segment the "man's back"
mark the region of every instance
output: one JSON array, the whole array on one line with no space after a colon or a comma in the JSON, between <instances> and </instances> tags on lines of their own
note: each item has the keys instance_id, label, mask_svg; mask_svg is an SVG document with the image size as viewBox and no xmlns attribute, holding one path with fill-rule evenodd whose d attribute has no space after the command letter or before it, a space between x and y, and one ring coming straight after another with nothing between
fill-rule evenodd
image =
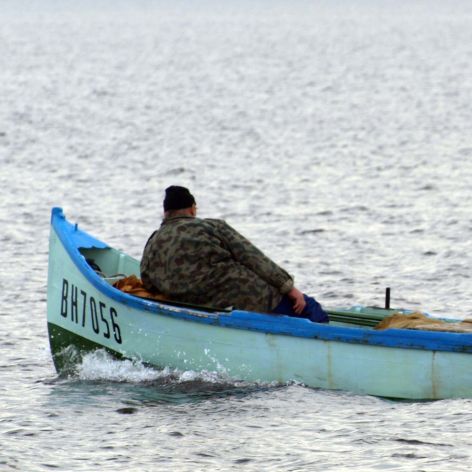
<instances>
[{"instance_id":1,"label":"man's back","mask_svg":"<svg viewBox=\"0 0 472 472\"><path fill-rule=\"evenodd\" d=\"M223 221L212 219L202 219L186 216L165 219L160 229L151 236L145 248L141 263L141 275L144 285L149 289L153 288L175 300L198 304L210 305L221 308L231 306L242 309L265 312L270 311L280 302L282 295L294 285L290 275L274 263L246 239Z\"/></svg>"}]
</instances>

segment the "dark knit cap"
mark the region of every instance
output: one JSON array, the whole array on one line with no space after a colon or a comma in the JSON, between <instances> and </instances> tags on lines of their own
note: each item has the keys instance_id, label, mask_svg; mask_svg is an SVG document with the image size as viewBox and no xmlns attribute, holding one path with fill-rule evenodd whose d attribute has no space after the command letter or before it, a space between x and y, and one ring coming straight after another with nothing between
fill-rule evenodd
<instances>
[{"instance_id":1,"label":"dark knit cap","mask_svg":"<svg viewBox=\"0 0 472 472\"><path fill-rule=\"evenodd\" d=\"M166 189L165 194L165 198L163 203L164 211L177 210L191 207L195 202L194 198L187 188L179 186L171 186Z\"/></svg>"}]
</instances>

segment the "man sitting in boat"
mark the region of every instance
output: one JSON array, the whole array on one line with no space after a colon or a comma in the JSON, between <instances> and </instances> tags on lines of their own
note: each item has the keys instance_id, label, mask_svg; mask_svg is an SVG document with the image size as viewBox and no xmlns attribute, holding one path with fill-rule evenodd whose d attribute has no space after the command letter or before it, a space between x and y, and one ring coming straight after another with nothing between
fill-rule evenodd
<instances>
[{"instance_id":1,"label":"man sitting in boat","mask_svg":"<svg viewBox=\"0 0 472 472\"><path fill-rule=\"evenodd\" d=\"M293 278L223 220L197 218L197 209L194 197L186 187L172 186L166 189L164 203L164 218L159 229L152 234L146 244L141 261L141 276L144 286L150 291L158 292L173 300L199 305L205 305L221 308L231 306L237 309L267 313L267 312L307 318L315 322L323 323L328 322L328 317L316 300L304 294L294 286Z\"/></svg>"}]
</instances>

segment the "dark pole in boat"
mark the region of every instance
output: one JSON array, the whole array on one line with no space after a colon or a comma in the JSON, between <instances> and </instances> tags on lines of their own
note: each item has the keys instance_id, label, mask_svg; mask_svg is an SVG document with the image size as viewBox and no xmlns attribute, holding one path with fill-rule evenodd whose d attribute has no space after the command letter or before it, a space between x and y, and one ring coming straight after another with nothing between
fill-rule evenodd
<instances>
[{"instance_id":1,"label":"dark pole in boat","mask_svg":"<svg viewBox=\"0 0 472 472\"><path fill-rule=\"evenodd\" d=\"M386 288L385 299L385 309L390 309L390 287L388 287Z\"/></svg>"}]
</instances>

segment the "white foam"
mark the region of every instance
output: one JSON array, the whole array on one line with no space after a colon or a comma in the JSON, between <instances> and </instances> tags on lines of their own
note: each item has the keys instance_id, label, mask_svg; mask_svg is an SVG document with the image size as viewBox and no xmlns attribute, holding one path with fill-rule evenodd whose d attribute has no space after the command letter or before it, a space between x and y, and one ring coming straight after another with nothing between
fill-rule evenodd
<instances>
[{"instance_id":1,"label":"white foam","mask_svg":"<svg viewBox=\"0 0 472 472\"><path fill-rule=\"evenodd\" d=\"M103 350L98 350L91 353L85 354L77 368L77 373L80 379L85 380L106 380L124 382L147 382L152 381L165 375L164 371L159 371L152 368L148 367L137 361L125 360L117 360Z\"/></svg>"},{"instance_id":2,"label":"white foam","mask_svg":"<svg viewBox=\"0 0 472 472\"><path fill-rule=\"evenodd\" d=\"M114 358L104 350L98 350L84 355L81 362L77 367L77 374L81 380L103 380L119 382L145 383L159 379L166 378L175 383L193 382L196 381L212 383L239 383L230 380L226 375L212 371L181 371L167 367L161 370L143 365L140 361L134 360L118 360Z\"/></svg>"},{"instance_id":3,"label":"white foam","mask_svg":"<svg viewBox=\"0 0 472 472\"><path fill-rule=\"evenodd\" d=\"M178 374L178 382L184 382L201 381L209 383L215 383L215 384L224 382L227 383L230 381L227 377L217 372L211 371L202 371L198 372L194 371L185 371ZM233 380L231 383L235 383Z\"/></svg>"}]
</instances>

